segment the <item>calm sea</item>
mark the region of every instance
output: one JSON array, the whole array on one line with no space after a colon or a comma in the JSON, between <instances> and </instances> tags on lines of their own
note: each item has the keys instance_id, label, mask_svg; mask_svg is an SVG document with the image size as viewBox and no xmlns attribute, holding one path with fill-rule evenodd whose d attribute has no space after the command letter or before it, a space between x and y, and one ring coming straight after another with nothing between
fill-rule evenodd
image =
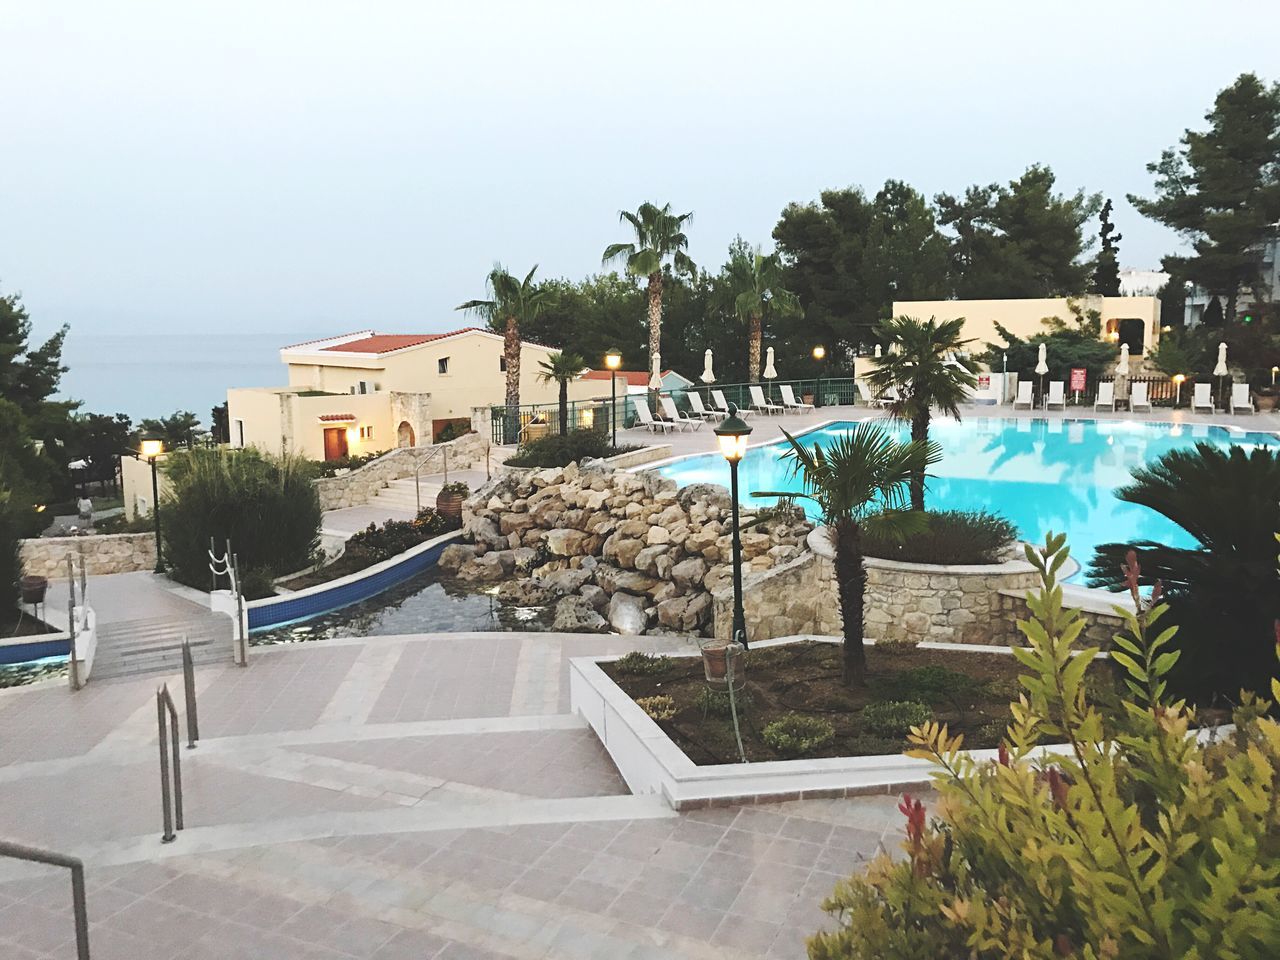
<instances>
[{"instance_id":1,"label":"calm sea","mask_svg":"<svg viewBox=\"0 0 1280 960\"><path fill-rule=\"evenodd\" d=\"M225 402L228 387L283 385L286 381L285 366L279 361L279 348L308 339L308 335L295 333L247 334L77 335L73 329L64 348L64 362L70 369L61 382L61 396L83 401L82 411L113 414L120 411L135 419L168 415L178 409L191 410L207 429L212 405Z\"/></svg>"}]
</instances>

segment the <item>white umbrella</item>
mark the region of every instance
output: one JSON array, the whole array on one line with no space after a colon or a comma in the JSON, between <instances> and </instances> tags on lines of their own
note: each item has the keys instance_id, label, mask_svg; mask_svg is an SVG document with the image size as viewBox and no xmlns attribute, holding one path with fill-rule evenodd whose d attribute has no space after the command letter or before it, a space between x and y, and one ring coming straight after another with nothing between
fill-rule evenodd
<instances>
[{"instance_id":1,"label":"white umbrella","mask_svg":"<svg viewBox=\"0 0 1280 960\"><path fill-rule=\"evenodd\" d=\"M1218 354L1217 363L1213 371L1214 376L1223 377L1228 375L1228 370L1226 360L1228 346L1225 342L1220 342L1218 349Z\"/></svg>"},{"instance_id":2,"label":"white umbrella","mask_svg":"<svg viewBox=\"0 0 1280 960\"><path fill-rule=\"evenodd\" d=\"M1130 356L1130 347L1128 343L1122 343L1119 360L1116 367L1116 374L1120 376L1128 376L1129 372Z\"/></svg>"},{"instance_id":3,"label":"white umbrella","mask_svg":"<svg viewBox=\"0 0 1280 960\"><path fill-rule=\"evenodd\" d=\"M763 375L766 379L775 379L778 375L774 365L774 347L768 347L766 355L766 363Z\"/></svg>"},{"instance_id":4,"label":"white umbrella","mask_svg":"<svg viewBox=\"0 0 1280 960\"><path fill-rule=\"evenodd\" d=\"M874 356L878 359L882 357L882 348L881 344L877 343L874 350Z\"/></svg>"},{"instance_id":5,"label":"white umbrella","mask_svg":"<svg viewBox=\"0 0 1280 960\"><path fill-rule=\"evenodd\" d=\"M1038 352L1038 360L1035 368L1035 372L1042 376L1048 373L1047 358L1047 345L1043 342L1039 345Z\"/></svg>"},{"instance_id":6,"label":"white umbrella","mask_svg":"<svg viewBox=\"0 0 1280 960\"><path fill-rule=\"evenodd\" d=\"M649 388L656 391L662 389L662 382L660 373L661 363L660 353L655 352L652 359L652 369L651 378L649 382Z\"/></svg>"},{"instance_id":7,"label":"white umbrella","mask_svg":"<svg viewBox=\"0 0 1280 960\"><path fill-rule=\"evenodd\" d=\"M705 368L700 378L703 383L708 384L715 382L715 377L713 371L713 355L712 350L708 348L705 352L704 357Z\"/></svg>"}]
</instances>

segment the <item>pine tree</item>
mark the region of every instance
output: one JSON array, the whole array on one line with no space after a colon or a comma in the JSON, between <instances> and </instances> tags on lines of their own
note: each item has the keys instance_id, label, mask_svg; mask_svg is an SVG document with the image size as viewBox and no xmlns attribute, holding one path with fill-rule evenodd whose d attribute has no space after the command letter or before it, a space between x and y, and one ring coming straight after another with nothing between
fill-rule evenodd
<instances>
[{"instance_id":1,"label":"pine tree","mask_svg":"<svg viewBox=\"0 0 1280 960\"><path fill-rule=\"evenodd\" d=\"M1123 235L1116 233L1111 218L1113 207L1112 201L1108 198L1105 202L1100 213L1100 224L1099 229L1100 249L1097 258L1091 284L1091 293L1113 297L1120 296L1120 285L1118 259L1118 244Z\"/></svg>"}]
</instances>

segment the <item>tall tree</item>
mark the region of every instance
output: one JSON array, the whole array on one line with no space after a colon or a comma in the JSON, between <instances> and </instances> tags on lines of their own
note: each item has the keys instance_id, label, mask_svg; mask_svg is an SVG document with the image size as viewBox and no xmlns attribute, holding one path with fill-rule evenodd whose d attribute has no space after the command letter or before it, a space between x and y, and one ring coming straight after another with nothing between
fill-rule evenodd
<instances>
[{"instance_id":1,"label":"tall tree","mask_svg":"<svg viewBox=\"0 0 1280 960\"><path fill-rule=\"evenodd\" d=\"M1192 245L1192 254L1167 256L1163 261L1164 269L1193 282L1225 300L1225 319L1235 321L1240 290L1256 287L1260 280L1260 244L1275 232L1275 224L1280 218L1280 84L1266 85L1251 73L1245 73L1216 97L1213 108L1205 116L1209 128L1204 131L1186 130L1178 146L1164 151L1159 161L1149 164L1147 170L1155 176L1155 197L1147 199L1130 195L1128 200L1143 214L1175 230Z\"/></svg>"},{"instance_id":2,"label":"tall tree","mask_svg":"<svg viewBox=\"0 0 1280 960\"><path fill-rule=\"evenodd\" d=\"M935 198L941 224L952 229L951 260L954 293L961 299L1030 298L1069 296L1085 292L1090 275L1089 263L1080 260L1087 247L1082 228L1101 208L1101 196L1080 190L1072 195L1054 193L1056 179L1049 166L1033 165L1006 186L996 184L970 187L962 198L940 193Z\"/></svg>"},{"instance_id":3,"label":"tall tree","mask_svg":"<svg viewBox=\"0 0 1280 960\"><path fill-rule=\"evenodd\" d=\"M65 325L39 347L30 346L31 321L19 294L0 295L0 395L16 404L27 416L35 416L58 388L61 376L68 368L61 363L61 353L68 329Z\"/></svg>"},{"instance_id":4,"label":"tall tree","mask_svg":"<svg viewBox=\"0 0 1280 960\"><path fill-rule=\"evenodd\" d=\"M758 246L753 251L738 237L730 249L730 258L724 269L726 297L732 298L733 311L748 327L748 381L757 383L760 378L764 321L766 317L788 318L799 315L800 309L797 296L785 287L782 267L778 255L763 255Z\"/></svg>"},{"instance_id":5,"label":"tall tree","mask_svg":"<svg viewBox=\"0 0 1280 960\"><path fill-rule=\"evenodd\" d=\"M693 273L696 267L685 251L689 243L683 228L692 219L692 213L674 214L669 203L661 207L645 202L634 212L620 211L620 221L631 225L635 239L630 242L610 244L602 254L602 263L622 262L628 275L647 280L648 347L650 362L661 350L663 267L669 260L677 272Z\"/></svg>"},{"instance_id":6,"label":"tall tree","mask_svg":"<svg viewBox=\"0 0 1280 960\"><path fill-rule=\"evenodd\" d=\"M520 281L499 263L487 274L486 283L490 298L486 300L470 300L458 306L458 310L473 311L484 318L492 331L502 333L504 340L503 354L505 367L505 401L508 411L514 412L520 405L519 385L521 350L521 329L535 319L541 310L545 299L545 293L533 280L537 264Z\"/></svg>"},{"instance_id":7,"label":"tall tree","mask_svg":"<svg viewBox=\"0 0 1280 960\"><path fill-rule=\"evenodd\" d=\"M563 352L559 352L551 355L548 359L539 362L539 380L545 383L554 382L558 384L559 416L559 431L562 436L568 434L568 384L582 373L587 364L581 356Z\"/></svg>"},{"instance_id":8,"label":"tall tree","mask_svg":"<svg viewBox=\"0 0 1280 960\"><path fill-rule=\"evenodd\" d=\"M894 346L876 364L866 378L876 392L893 391L897 396L889 408L893 417L910 422L912 440L922 443L929 441L929 429L933 408L960 421L960 406L976 383L977 363L960 353L971 341L962 339L964 317L938 323L934 317L926 321L907 316L899 316L883 323L880 329L882 340ZM911 509L923 511L925 504L925 477L923 467L912 474L910 484Z\"/></svg>"},{"instance_id":9,"label":"tall tree","mask_svg":"<svg viewBox=\"0 0 1280 960\"><path fill-rule=\"evenodd\" d=\"M139 430L143 433L156 433L163 437L166 447L170 449L192 446L194 435L201 429L201 423L197 415L189 411L179 410L167 416L156 418L143 418L139 424Z\"/></svg>"},{"instance_id":10,"label":"tall tree","mask_svg":"<svg viewBox=\"0 0 1280 960\"><path fill-rule=\"evenodd\" d=\"M817 203L787 205L772 233L786 270L786 286L796 293L804 309L803 323L785 325L777 337L790 353L807 353L814 342L825 342L835 359L873 340L876 323L891 316L894 300L939 299L947 296L947 247L926 199L906 183L890 179L871 200L858 188L823 191Z\"/></svg>"},{"instance_id":11,"label":"tall tree","mask_svg":"<svg viewBox=\"0 0 1280 960\"><path fill-rule=\"evenodd\" d=\"M1099 218L1099 235L1100 247L1095 264L1090 288L1090 292L1098 295L1114 297L1120 296L1120 287L1118 249L1118 243L1123 238L1121 234L1117 233L1111 219L1113 207L1112 201L1108 198L1103 205Z\"/></svg>"},{"instance_id":12,"label":"tall tree","mask_svg":"<svg viewBox=\"0 0 1280 960\"><path fill-rule=\"evenodd\" d=\"M938 462L941 456L938 445L918 442L897 443L879 423L863 421L824 447L815 443L810 450L800 440L783 431L791 447L788 453L794 474L802 478L805 488L804 494L769 492L757 496L803 497L816 502L835 548L835 569L843 626L843 672L846 685L860 685L865 682L864 609L866 574L863 564L862 539L864 531L896 540L920 531L927 523L924 513L907 509L903 492L911 477Z\"/></svg>"}]
</instances>

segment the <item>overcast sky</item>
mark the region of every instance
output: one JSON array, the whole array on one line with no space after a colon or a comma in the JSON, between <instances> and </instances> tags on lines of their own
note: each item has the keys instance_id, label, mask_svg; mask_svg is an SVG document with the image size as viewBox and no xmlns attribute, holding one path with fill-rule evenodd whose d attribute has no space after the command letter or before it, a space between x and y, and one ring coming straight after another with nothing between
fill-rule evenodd
<instances>
[{"instance_id":1,"label":"overcast sky","mask_svg":"<svg viewBox=\"0 0 1280 960\"><path fill-rule=\"evenodd\" d=\"M580 277L597 269L604 245L626 238L616 214L647 199L694 211L690 253L700 264L719 265L734 234L766 244L782 206L829 188L902 178L928 194L1017 176L1030 162L1049 163L1065 190L1084 186L1115 197L1123 266L1154 267L1175 238L1138 217L1122 196L1151 186L1144 165L1201 119L1216 92L1248 68L1276 80L1280 3L747 3L505 3L349 2L173 2L0 0L0 290L20 289L41 330L69 321L77 333L250 331L441 330L460 324L452 306L483 293L483 276L496 258L514 270Z\"/></svg>"}]
</instances>

